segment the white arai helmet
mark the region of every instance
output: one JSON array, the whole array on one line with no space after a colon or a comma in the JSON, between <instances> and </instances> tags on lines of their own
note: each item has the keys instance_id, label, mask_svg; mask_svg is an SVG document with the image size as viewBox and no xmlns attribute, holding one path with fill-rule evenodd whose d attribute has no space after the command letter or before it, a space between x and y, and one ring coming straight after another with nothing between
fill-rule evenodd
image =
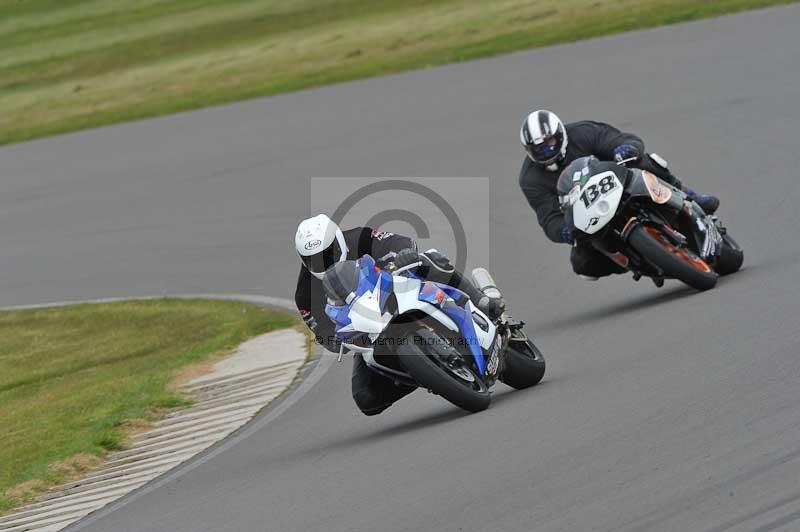
<instances>
[{"instance_id":1,"label":"white arai helmet","mask_svg":"<svg viewBox=\"0 0 800 532\"><path fill-rule=\"evenodd\" d=\"M318 215L304 220L299 224L295 238L295 244L296 250L301 260L310 273L319 279L323 278L327 269L335 263L346 260L348 249L342 232L338 225L327 216L323 214Z\"/></svg>"}]
</instances>

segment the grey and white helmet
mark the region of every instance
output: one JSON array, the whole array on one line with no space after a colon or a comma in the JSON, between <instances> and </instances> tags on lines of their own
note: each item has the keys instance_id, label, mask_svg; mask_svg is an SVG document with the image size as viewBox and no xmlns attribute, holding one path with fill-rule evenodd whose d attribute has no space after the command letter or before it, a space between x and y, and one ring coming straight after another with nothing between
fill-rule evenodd
<instances>
[{"instance_id":1,"label":"grey and white helmet","mask_svg":"<svg viewBox=\"0 0 800 532\"><path fill-rule=\"evenodd\" d=\"M533 162L544 166L553 171L557 170L565 158L568 144L567 132L561 119L554 113L547 110L537 110L527 116L520 130L520 139L526 151Z\"/></svg>"}]
</instances>

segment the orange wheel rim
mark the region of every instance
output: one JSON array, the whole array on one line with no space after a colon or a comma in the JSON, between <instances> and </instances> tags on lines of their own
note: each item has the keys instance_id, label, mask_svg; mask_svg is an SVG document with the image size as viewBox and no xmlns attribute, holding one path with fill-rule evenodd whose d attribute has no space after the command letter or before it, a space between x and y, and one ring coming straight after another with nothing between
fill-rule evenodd
<instances>
[{"instance_id":1,"label":"orange wheel rim","mask_svg":"<svg viewBox=\"0 0 800 532\"><path fill-rule=\"evenodd\" d=\"M706 262L684 247L677 247L670 242L657 228L645 225L644 230L654 238L666 249L671 253L690 265L699 270L709 274L712 270Z\"/></svg>"}]
</instances>

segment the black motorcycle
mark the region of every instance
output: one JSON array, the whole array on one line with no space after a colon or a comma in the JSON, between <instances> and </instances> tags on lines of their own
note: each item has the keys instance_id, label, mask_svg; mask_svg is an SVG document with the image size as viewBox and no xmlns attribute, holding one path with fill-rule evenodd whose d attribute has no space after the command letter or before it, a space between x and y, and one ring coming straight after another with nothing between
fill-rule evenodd
<instances>
[{"instance_id":1,"label":"black motorcycle","mask_svg":"<svg viewBox=\"0 0 800 532\"><path fill-rule=\"evenodd\" d=\"M593 157L586 157L571 164L560 176L557 189L567 222L578 244L589 243L621 266L633 272L635 281L644 276L652 277L659 287L665 278L675 278L698 290L708 290L715 286L719 277L739 270L743 261L743 251L716 216L707 214L682 191L666 183L648 171L626 168L623 162L619 164L600 161Z\"/></svg>"}]
</instances>

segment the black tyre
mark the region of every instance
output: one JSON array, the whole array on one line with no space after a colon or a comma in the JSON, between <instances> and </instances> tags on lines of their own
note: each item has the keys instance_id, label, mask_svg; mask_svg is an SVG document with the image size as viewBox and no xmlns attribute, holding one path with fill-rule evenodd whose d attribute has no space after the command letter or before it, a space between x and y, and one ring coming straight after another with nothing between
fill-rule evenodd
<instances>
[{"instance_id":1,"label":"black tyre","mask_svg":"<svg viewBox=\"0 0 800 532\"><path fill-rule=\"evenodd\" d=\"M546 372L546 362L540 350L520 330L521 336L511 339L505 353L503 372L499 379L509 386L518 390L534 386L540 382Z\"/></svg>"},{"instance_id":2,"label":"black tyre","mask_svg":"<svg viewBox=\"0 0 800 532\"><path fill-rule=\"evenodd\" d=\"M456 350L433 332L427 329L420 329L408 335L402 347L398 349L398 356L401 363L421 387L425 388L463 409L472 412L482 411L490 407L491 399L489 390L479 375L467 364L453 369L444 362L449 355L456 354Z\"/></svg>"},{"instance_id":3,"label":"black tyre","mask_svg":"<svg viewBox=\"0 0 800 532\"><path fill-rule=\"evenodd\" d=\"M628 243L648 261L663 271L666 276L677 279L694 288L701 291L713 288L717 284L718 276L707 263L686 247L676 247L662 234L659 228L651 226L638 226L631 232Z\"/></svg>"},{"instance_id":4,"label":"black tyre","mask_svg":"<svg viewBox=\"0 0 800 532\"><path fill-rule=\"evenodd\" d=\"M741 248L735 240L727 233L723 235L723 244L721 253L715 266L715 271L720 275L728 275L737 271L741 268L743 261L743 252Z\"/></svg>"}]
</instances>

